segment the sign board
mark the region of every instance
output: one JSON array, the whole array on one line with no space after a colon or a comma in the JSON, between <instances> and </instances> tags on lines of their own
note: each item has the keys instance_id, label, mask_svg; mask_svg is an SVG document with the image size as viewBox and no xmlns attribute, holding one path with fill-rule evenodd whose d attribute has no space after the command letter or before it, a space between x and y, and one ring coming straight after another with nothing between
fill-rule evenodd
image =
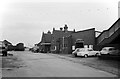
<instances>
[{"instance_id":1,"label":"sign board","mask_svg":"<svg viewBox=\"0 0 120 79\"><path fill-rule=\"evenodd\" d=\"M88 45L84 45L84 48L88 48Z\"/></svg>"},{"instance_id":2,"label":"sign board","mask_svg":"<svg viewBox=\"0 0 120 79\"><path fill-rule=\"evenodd\" d=\"M75 46L72 46L72 50L75 50Z\"/></svg>"},{"instance_id":3,"label":"sign board","mask_svg":"<svg viewBox=\"0 0 120 79\"><path fill-rule=\"evenodd\" d=\"M56 51L56 46L54 48Z\"/></svg>"},{"instance_id":4,"label":"sign board","mask_svg":"<svg viewBox=\"0 0 120 79\"><path fill-rule=\"evenodd\" d=\"M88 47L93 49L93 45L88 45L90 46Z\"/></svg>"}]
</instances>

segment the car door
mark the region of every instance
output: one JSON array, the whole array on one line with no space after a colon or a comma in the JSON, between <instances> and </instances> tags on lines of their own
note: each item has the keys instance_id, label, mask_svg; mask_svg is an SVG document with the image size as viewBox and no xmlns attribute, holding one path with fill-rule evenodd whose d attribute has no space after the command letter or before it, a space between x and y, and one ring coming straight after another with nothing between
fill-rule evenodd
<instances>
[{"instance_id":1,"label":"car door","mask_svg":"<svg viewBox=\"0 0 120 79\"><path fill-rule=\"evenodd\" d=\"M116 51L115 48L110 48L109 51L110 54L113 55L117 52Z\"/></svg>"},{"instance_id":2,"label":"car door","mask_svg":"<svg viewBox=\"0 0 120 79\"><path fill-rule=\"evenodd\" d=\"M118 54L118 50L116 48L112 48L112 50L111 54L113 55L117 55Z\"/></svg>"},{"instance_id":3,"label":"car door","mask_svg":"<svg viewBox=\"0 0 120 79\"><path fill-rule=\"evenodd\" d=\"M88 49L87 51L89 56L92 56L93 54L93 50L92 49Z\"/></svg>"},{"instance_id":4,"label":"car door","mask_svg":"<svg viewBox=\"0 0 120 79\"><path fill-rule=\"evenodd\" d=\"M96 55L97 51L92 50L91 53L92 51L92 55Z\"/></svg>"}]
</instances>

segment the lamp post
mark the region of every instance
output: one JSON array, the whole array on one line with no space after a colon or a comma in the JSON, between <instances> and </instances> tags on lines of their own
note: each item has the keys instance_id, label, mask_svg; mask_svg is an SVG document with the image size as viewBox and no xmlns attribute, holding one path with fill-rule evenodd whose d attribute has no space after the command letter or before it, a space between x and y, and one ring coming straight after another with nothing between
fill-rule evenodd
<instances>
[{"instance_id":1,"label":"lamp post","mask_svg":"<svg viewBox=\"0 0 120 79\"><path fill-rule=\"evenodd\" d=\"M64 49L64 36L63 38L63 51Z\"/></svg>"}]
</instances>

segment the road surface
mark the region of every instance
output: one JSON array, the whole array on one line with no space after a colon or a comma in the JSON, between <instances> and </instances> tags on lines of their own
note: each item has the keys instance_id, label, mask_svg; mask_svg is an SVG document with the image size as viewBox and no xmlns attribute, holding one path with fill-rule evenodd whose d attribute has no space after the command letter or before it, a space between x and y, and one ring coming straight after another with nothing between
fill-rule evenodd
<instances>
[{"instance_id":1,"label":"road surface","mask_svg":"<svg viewBox=\"0 0 120 79\"><path fill-rule=\"evenodd\" d=\"M99 70L83 65L79 63L74 63L74 62L63 59L60 58L54 55L49 54L37 53L33 53L29 51L11 51L13 52L9 52L11 53L18 58L19 61L18 62L21 67L17 68L17 67L10 69L3 69L2 72L2 76L5 77L115 77L117 76L110 73L103 71Z\"/></svg>"}]
</instances>

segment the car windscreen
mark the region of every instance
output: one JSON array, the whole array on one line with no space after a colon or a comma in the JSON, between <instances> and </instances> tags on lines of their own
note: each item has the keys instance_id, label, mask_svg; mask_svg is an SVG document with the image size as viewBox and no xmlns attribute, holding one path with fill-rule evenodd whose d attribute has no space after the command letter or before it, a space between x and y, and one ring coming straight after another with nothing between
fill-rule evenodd
<instances>
[{"instance_id":1,"label":"car windscreen","mask_svg":"<svg viewBox=\"0 0 120 79\"><path fill-rule=\"evenodd\" d=\"M108 49L104 48L101 50L105 51Z\"/></svg>"},{"instance_id":2,"label":"car windscreen","mask_svg":"<svg viewBox=\"0 0 120 79\"><path fill-rule=\"evenodd\" d=\"M88 49L88 51L93 51L93 49Z\"/></svg>"}]
</instances>

